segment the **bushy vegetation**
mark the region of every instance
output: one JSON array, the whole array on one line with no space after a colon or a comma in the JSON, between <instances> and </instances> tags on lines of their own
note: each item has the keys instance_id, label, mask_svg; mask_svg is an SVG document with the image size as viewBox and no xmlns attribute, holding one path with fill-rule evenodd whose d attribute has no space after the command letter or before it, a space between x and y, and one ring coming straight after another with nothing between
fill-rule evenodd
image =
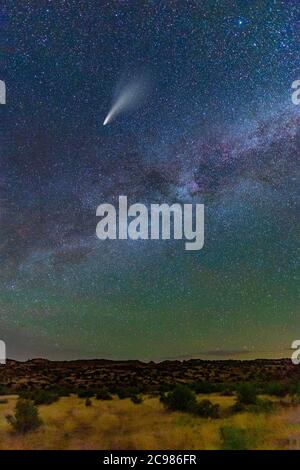
<instances>
[{"instance_id":1,"label":"bushy vegetation","mask_svg":"<svg viewBox=\"0 0 300 470\"><path fill-rule=\"evenodd\" d=\"M15 431L23 434L35 430L42 424L42 420L40 419L37 406L30 400L22 398L19 398L16 404L14 416L10 415L6 416L7 421L11 424Z\"/></svg>"},{"instance_id":2,"label":"bushy vegetation","mask_svg":"<svg viewBox=\"0 0 300 470\"><path fill-rule=\"evenodd\" d=\"M33 400L35 405L49 405L55 402L59 399L59 396L55 393L50 391L44 390L38 390L33 396Z\"/></svg>"},{"instance_id":3,"label":"bushy vegetation","mask_svg":"<svg viewBox=\"0 0 300 470\"><path fill-rule=\"evenodd\" d=\"M191 412L195 407L197 403L195 393L186 386L182 385L177 385L174 389L166 394L162 394L160 400L167 409L174 411L178 411Z\"/></svg>"},{"instance_id":4,"label":"bushy vegetation","mask_svg":"<svg viewBox=\"0 0 300 470\"><path fill-rule=\"evenodd\" d=\"M197 394L208 394L217 392L218 386L215 384L211 382L203 381L199 382L196 382L191 385L192 390Z\"/></svg>"},{"instance_id":5,"label":"bushy vegetation","mask_svg":"<svg viewBox=\"0 0 300 470\"><path fill-rule=\"evenodd\" d=\"M71 395L72 391L70 388L62 386L57 387L51 388L51 390L50 391L60 397L69 397Z\"/></svg>"},{"instance_id":6,"label":"bushy vegetation","mask_svg":"<svg viewBox=\"0 0 300 470\"><path fill-rule=\"evenodd\" d=\"M236 413L246 411L253 413L268 413L273 410L275 405L272 401L258 398L258 389L256 385L252 383L246 383L240 384L237 388L237 399L235 404L231 408L231 412Z\"/></svg>"},{"instance_id":7,"label":"bushy vegetation","mask_svg":"<svg viewBox=\"0 0 300 470\"><path fill-rule=\"evenodd\" d=\"M168 384L160 384L158 387L158 393L161 394L169 392L170 390L174 388L175 387L173 387Z\"/></svg>"},{"instance_id":8,"label":"bushy vegetation","mask_svg":"<svg viewBox=\"0 0 300 470\"><path fill-rule=\"evenodd\" d=\"M1 385L0 386L0 395L7 395L11 393L11 392L7 386Z\"/></svg>"},{"instance_id":9,"label":"bushy vegetation","mask_svg":"<svg viewBox=\"0 0 300 470\"><path fill-rule=\"evenodd\" d=\"M241 405L253 405L257 403L257 389L255 385L251 383L243 383L245 384L240 384L237 389L237 403Z\"/></svg>"},{"instance_id":10,"label":"bushy vegetation","mask_svg":"<svg viewBox=\"0 0 300 470\"><path fill-rule=\"evenodd\" d=\"M248 429L232 426L224 426L220 428L220 432L224 450L244 450L255 449L260 439L259 432L255 429Z\"/></svg>"},{"instance_id":11,"label":"bushy vegetation","mask_svg":"<svg viewBox=\"0 0 300 470\"><path fill-rule=\"evenodd\" d=\"M252 390L256 389L256 393L267 394L272 396L283 397L289 394L293 394L295 390L297 384L289 384L275 381L264 384L255 382L229 383L223 382L217 383L206 381L199 381L201 382L196 382L190 385L190 388L197 394L206 394L217 393L223 396L232 396L236 392L238 393L241 388L245 390L241 392L246 394L246 390L250 390L250 386ZM299 385L299 396L300 394L300 383Z\"/></svg>"},{"instance_id":12,"label":"bushy vegetation","mask_svg":"<svg viewBox=\"0 0 300 470\"><path fill-rule=\"evenodd\" d=\"M234 384L226 383L217 383L205 381L199 381L201 382L196 382L192 384L191 385L191 389L197 394L204 394L219 393L226 396L230 396L234 393L235 388Z\"/></svg>"},{"instance_id":13,"label":"bushy vegetation","mask_svg":"<svg viewBox=\"0 0 300 470\"><path fill-rule=\"evenodd\" d=\"M86 389L80 389L82 390L78 390L77 393L78 398L90 398L94 396L95 395L95 391L90 390Z\"/></svg>"},{"instance_id":14,"label":"bushy vegetation","mask_svg":"<svg viewBox=\"0 0 300 470\"><path fill-rule=\"evenodd\" d=\"M141 404L143 401L141 397L137 395L133 395L131 398L131 401L135 404Z\"/></svg>"},{"instance_id":15,"label":"bushy vegetation","mask_svg":"<svg viewBox=\"0 0 300 470\"><path fill-rule=\"evenodd\" d=\"M160 400L166 408L172 411L179 411L188 412L198 416L215 418L219 417L219 405L212 404L210 400L204 400L197 402L196 396L194 392L186 386L182 385L177 385L174 390L166 394L162 394Z\"/></svg>"},{"instance_id":16,"label":"bushy vegetation","mask_svg":"<svg viewBox=\"0 0 300 470\"><path fill-rule=\"evenodd\" d=\"M248 410L251 412L256 413L269 413L273 411L275 406L275 405L272 401L268 400L264 400L258 399L257 400L256 404L250 406Z\"/></svg>"},{"instance_id":17,"label":"bushy vegetation","mask_svg":"<svg viewBox=\"0 0 300 470\"><path fill-rule=\"evenodd\" d=\"M136 387L120 387L116 389L116 393L120 399L130 398L139 394L140 392L140 390Z\"/></svg>"},{"instance_id":18,"label":"bushy vegetation","mask_svg":"<svg viewBox=\"0 0 300 470\"><path fill-rule=\"evenodd\" d=\"M267 384L266 384L264 388L264 393L268 394L269 395L278 397L282 397L286 396L289 392L288 388L285 384L278 382L271 382Z\"/></svg>"},{"instance_id":19,"label":"bushy vegetation","mask_svg":"<svg viewBox=\"0 0 300 470\"><path fill-rule=\"evenodd\" d=\"M233 396L234 394L234 390L231 388L225 388L224 390L220 392L220 395L223 396Z\"/></svg>"},{"instance_id":20,"label":"bushy vegetation","mask_svg":"<svg viewBox=\"0 0 300 470\"><path fill-rule=\"evenodd\" d=\"M20 393L20 397L26 399L31 400L34 404L35 405L49 405L57 401L59 398L58 394L54 392L47 390L35 390L37 391L25 392Z\"/></svg>"},{"instance_id":21,"label":"bushy vegetation","mask_svg":"<svg viewBox=\"0 0 300 470\"><path fill-rule=\"evenodd\" d=\"M96 395L96 399L99 400L112 400L112 396L108 389L106 387L100 388L102 389L97 390Z\"/></svg>"},{"instance_id":22,"label":"bushy vegetation","mask_svg":"<svg viewBox=\"0 0 300 470\"><path fill-rule=\"evenodd\" d=\"M291 384L289 392L290 392L290 394L300 398L300 382L295 383Z\"/></svg>"},{"instance_id":23,"label":"bushy vegetation","mask_svg":"<svg viewBox=\"0 0 300 470\"><path fill-rule=\"evenodd\" d=\"M193 412L195 415L203 417L218 418L220 417L220 406L217 404L212 404L211 400L205 399L204 399L195 405Z\"/></svg>"},{"instance_id":24,"label":"bushy vegetation","mask_svg":"<svg viewBox=\"0 0 300 470\"><path fill-rule=\"evenodd\" d=\"M11 414L7 423L2 423L0 433L2 448L16 448L27 449L31 448L48 449L49 447L59 449L97 449L100 443L107 448L141 449L158 448L185 448L189 446L194 449L232 449L293 448L298 436L297 426L294 426L294 409L297 413L299 408L292 409L294 396L268 402L265 397L262 401L261 388L256 404L243 405L245 412L238 414L232 412L232 406L235 401L235 397L224 397L221 393L194 399L195 394L183 391L187 410L189 402L193 404L190 410L184 412L176 411L165 411L158 400L158 396L140 395L143 399L143 404L133 405L130 399L122 400L115 398L108 406L104 401L92 399L92 406L84 406L91 400L80 399L74 394L51 405L49 410L45 405L34 412L32 426L31 413L20 413L16 418L14 410L17 400L16 395L4 397L9 403L1 405L1 411L4 415ZM27 432L38 428L41 422L35 423L35 417L39 418L38 411L44 422L42 432ZM173 388L173 399L180 394ZM272 412L266 416L270 406L272 407ZM260 411L264 412L262 416L255 416ZM165 394L161 399L167 402ZM218 417L220 411L220 419L210 419ZM10 432L12 426L15 432ZM156 432L159 424L159 433ZM219 404L220 409L214 405ZM287 429L289 438L287 441Z\"/></svg>"}]
</instances>

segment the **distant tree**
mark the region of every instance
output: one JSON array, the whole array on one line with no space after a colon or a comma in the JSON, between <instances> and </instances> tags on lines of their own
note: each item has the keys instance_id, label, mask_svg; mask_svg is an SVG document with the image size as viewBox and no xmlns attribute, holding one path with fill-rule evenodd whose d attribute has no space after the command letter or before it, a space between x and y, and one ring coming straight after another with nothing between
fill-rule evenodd
<instances>
[{"instance_id":1,"label":"distant tree","mask_svg":"<svg viewBox=\"0 0 300 470\"><path fill-rule=\"evenodd\" d=\"M14 416L10 415L6 416L7 421L9 422L16 431L23 434L37 429L42 423L42 421L39 416L38 409L31 400L28 400L23 398L19 398L15 408L15 412Z\"/></svg>"},{"instance_id":2,"label":"distant tree","mask_svg":"<svg viewBox=\"0 0 300 470\"><path fill-rule=\"evenodd\" d=\"M194 413L199 416L204 417L219 418L220 414L220 406L217 404L213 404L210 400L204 399L205 400L201 400L199 403L198 402L194 408Z\"/></svg>"},{"instance_id":3,"label":"distant tree","mask_svg":"<svg viewBox=\"0 0 300 470\"><path fill-rule=\"evenodd\" d=\"M38 390L38 391L32 393L32 399L35 405L49 405L57 401L58 401L59 397L57 393L46 390Z\"/></svg>"},{"instance_id":4,"label":"distant tree","mask_svg":"<svg viewBox=\"0 0 300 470\"><path fill-rule=\"evenodd\" d=\"M135 404L141 404L143 401L141 397L136 395L134 395L131 397L131 401Z\"/></svg>"},{"instance_id":5,"label":"distant tree","mask_svg":"<svg viewBox=\"0 0 300 470\"><path fill-rule=\"evenodd\" d=\"M245 405L249 405L256 404L257 402L257 390L255 385L250 383L246 383L239 385L237 389L237 402L240 404Z\"/></svg>"},{"instance_id":6,"label":"distant tree","mask_svg":"<svg viewBox=\"0 0 300 470\"><path fill-rule=\"evenodd\" d=\"M91 390L82 389L77 392L78 399L79 398L90 398L94 396L95 394L95 392Z\"/></svg>"},{"instance_id":7,"label":"distant tree","mask_svg":"<svg viewBox=\"0 0 300 470\"><path fill-rule=\"evenodd\" d=\"M288 392L287 387L283 384L279 382L271 382L265 386L264 391L269 395L277 396L278 397L284 397Z\"/></svg>"},{"instance_id":8,"label":"distant tree","mask_svg":"<svg viewBox=\"0 0 300 470\"><path fill-rule=\"evenodd\" d=\"M196 394L208 394L213 393L216 391L216 387L214 383L206 381L200 381L202 382L197 382L191 385Z\"/></svg>"},{"instance_id":9,"label":"distant tree","mask_svg":"<svg viewBox=\"0 0 300 470\"><path fill-rule=\"evenodd\" d=\"M131 397L138 394L139 393L139 389L136 387L129 386L127 387L118 387L116 391L117 394L120 399L130 398Z\"/></svg>"},{"instance_id":10,"label":"distant tree","mask_svg":"<svg viewBox=\"0 0 300 470\"><path fill-rule=\"evenodd\" d=\"M166 394L162 395L160 400L167 409L175 411L193 411L195 407L197 402L195 393L186 386L182 385L177 385L174 389Z\"/></svg>"},{"instance_id":11,"label":"distant tree","mask_svg":"<svg viewBox=\"0 0 300 470\"><path fill-rule=\"evenodd\" d=\"M104 387L100 389L96 392L96 399L99 400L112 400L112 396L108 390L106 390L108 389Z\"/></svg>"}]
</instances>

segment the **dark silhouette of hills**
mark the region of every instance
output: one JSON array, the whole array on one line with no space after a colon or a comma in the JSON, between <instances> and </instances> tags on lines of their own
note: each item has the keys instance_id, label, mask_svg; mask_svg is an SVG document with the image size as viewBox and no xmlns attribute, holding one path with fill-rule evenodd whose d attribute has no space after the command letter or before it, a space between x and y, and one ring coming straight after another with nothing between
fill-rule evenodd
<instances>
[{"instance_id":1,"label":"dark silhouette of hills","mask_svg":"<svg viewBox=\"0 0 300 470\"><path fill-rule=\"evenodd\" d=\"M215 383L236 383L246 381L252 381L264 383L272 381L300 381L300 367L293 365L290 359L280 359L272 360L268 359L246 360L209 360L193 359L181 361L177 360L168 360L157 363L152 362L146 363L138 360L118 361L103 359L58 361L52 361L40 358L36 358L25 362L21 362L9 359L5 365L0 366L0 386L7 388L11 391L42 389L57 387L64 387L71 390L82 389L95 389L104 386L108 388L134 386L146 391L156 390L164 386L168 386L178 383L189 384L202 381L207 381Z\"/></svg>"}]
</instances>

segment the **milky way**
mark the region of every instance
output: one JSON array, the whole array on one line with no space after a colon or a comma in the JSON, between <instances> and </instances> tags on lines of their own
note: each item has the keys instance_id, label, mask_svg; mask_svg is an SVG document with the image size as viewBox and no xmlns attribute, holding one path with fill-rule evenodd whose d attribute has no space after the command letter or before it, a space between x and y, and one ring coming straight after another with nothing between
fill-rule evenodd
<instances>
[{"instance_id":1,"label":"milky way","mask_svg":"<svg viewBox=\"0 0 300 470\"><path fill-rule=\"evenodd\" d=\"M54 358L93 357L154 359L195 357L276 357L289 354L290 343L300 335L299 315L297 311L297 224L300 139L300 109L291 102L291 83L300 77L299 48L300 7L298 1L221 1L123 2L46 2L37 7L31 2L4 2L0 17L1 77L7 84L7 105L1 106L0 217L0 339L6 339L9 356L26 358L39 355ZM122 194L127 195L130 203L205 203L205 247L199 252L186 253L178 241L99 241L95 235L97 205L106 202L115 203ZM124 74L134 77L140 68L149 71L151 94L143 106L105 126L103 122L110 108L113 89Z\"/></svg>"}]
</instances>

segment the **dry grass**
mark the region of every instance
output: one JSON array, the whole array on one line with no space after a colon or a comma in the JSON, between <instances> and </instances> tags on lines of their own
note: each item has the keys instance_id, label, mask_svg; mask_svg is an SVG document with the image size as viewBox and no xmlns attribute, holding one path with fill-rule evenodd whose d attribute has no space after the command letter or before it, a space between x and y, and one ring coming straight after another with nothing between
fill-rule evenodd
<instances>
[{"instance_id":1,"label":"dry grass","mask_svg":"<svg viewBox=\"0 0 300 470\"><path fill-rule=\"evenodd\" d=\"M263 414L241 413L233 415L227 418L214 420L205 419L178 412L169 412L164 409L157 398L145 397L143 403L138 405L133 404L129 399L121 400L116 398L111 401L98 401L92 398L92 407L85 407L84 400L73 396L61 399L57 402L50 405L40 406L39 411L44 423L40 430L21 436L13 433L10 426L6 421L5 415L13 413L17 398L16 396L7 396L8 403L0 404L0 449L147 449L221 449L223 445L220 430L223 426L247 430L255 429L259 438L253 446L260 449L300 448L300 406L293 408L279 409L268 415ZM213 403L219 403L223 411L234 403L234 397L225 397L211 394L210 399Z\"/></svg>"}]
</instances>

